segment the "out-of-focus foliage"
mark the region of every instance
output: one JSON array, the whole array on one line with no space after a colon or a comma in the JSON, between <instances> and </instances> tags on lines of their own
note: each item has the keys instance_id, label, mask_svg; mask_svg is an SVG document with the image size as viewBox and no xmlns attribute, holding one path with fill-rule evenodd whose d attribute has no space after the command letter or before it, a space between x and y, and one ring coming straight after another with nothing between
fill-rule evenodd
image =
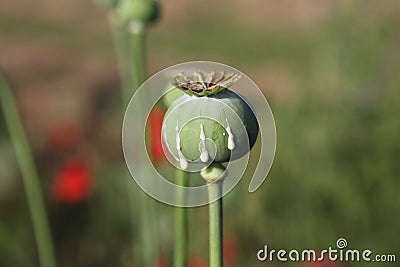
<instances>
[{"instance_id":1,"label":"out-of-focus foliage","mask_svg":"<svg viewBox=\"0 0 400 267\"><path fill-rule=\"evenodd\" d=\"M275 21L261 15L257 24L246 19L253 14L223 12L225 7L215 6L213 11L195 4L184 4L191 12L182 13L178 7L164 1L165 14L148 36L149 70L153 73L163 67L189 60L215 60L235 66L253 78L264 92L274 112L278 141L275 161L267 181L254 195L247 192L248 176L225 199L225 232L235 240L236 261L228 266L266 266L256 260L256 252L266 244L271 248L324 249L335 244L338 237L346 238L351 248L370 249L375 253L400 255L400 198L398 192L400 185L400 121L398 117L400 113L400 59L398 51L400 44L400 11L392 2L377 2L367 8L364 1L351 1L332 7L313 23L295 25L297 20L290 18ZM121 107L111 41L104 15L94 6L79 9L84 15L76 15L81 21L70 18L46 18L46 14L32 15L15 5L15 10L0 11L0 49L0 67L6 70L13 82L37 158L56 242L59 266L132 266L140 252L139 238L141 222L137 206L129 207L127 193L139 198L140 191L126 173L120 149ZM14 163L0 168L0 266L33 266L36 259L30 222L18 170ZM51 184L58 166L83 150L93 159L95 172L93 196L83 203L71 205L57 203L52 197ZM47 120L55 120L67 116L79 118L83 136L80 144L64 152L47 150L44 134ZM207 208L190 209L190 250L194 257L207 258ZM156 250L168 261L173 242L171 233L173 208L157 203L161 245ZM4 152L9 150L9 138L0 118L0 167L3 163ZM158 164L162 172L173 173L167 164ZM272 266L299 266L298 263L276 263ZM291 12L289 6L279 11L284 16ZM364 263L346 263L345 266L364 266ZM131 242L137 242L132 251ZM397 264L385 263L388 267Z\"/></svg>"}]
</instances>

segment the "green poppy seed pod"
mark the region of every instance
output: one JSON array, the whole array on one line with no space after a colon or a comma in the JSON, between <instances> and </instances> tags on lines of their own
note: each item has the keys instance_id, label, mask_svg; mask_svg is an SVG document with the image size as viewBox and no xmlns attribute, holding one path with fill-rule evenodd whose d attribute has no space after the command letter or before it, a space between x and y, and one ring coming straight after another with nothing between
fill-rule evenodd
<instances>
[{"instance_id":1,"label":"green poppy seed pod","mask_svg":"<svg viewBox=\"0 0 400 267\"><path fill-rule=\"evenodd\" d=\"M128 23L132 21L138 21L147 23L156 21L158 17L159 13L159 6L158 1L150 0L123 0L121 4L117 7L117 13L120 20L124 23Z\"/></svg>"},{"instance_id":2,"label":"green poppy seed pod","mask_svg":"<svg viewBox=\"0 0 400 267\"><path fill-rule=\"evenodd\" d=\"M237 159L247 154L256 141L259 129L257 120L251 107L243 97L227 88L240 77L235 74L226 75L222 73L216 75L212 72L208 73L196 72L191 79L181 74L174 80L174 85L181 89L186 93L171 104L165 116L163 123L163 135L164 141L169 151L180 163L181 169L186 169L189 162L214 162L221 163Z\"/></svg>"}]
</instances>

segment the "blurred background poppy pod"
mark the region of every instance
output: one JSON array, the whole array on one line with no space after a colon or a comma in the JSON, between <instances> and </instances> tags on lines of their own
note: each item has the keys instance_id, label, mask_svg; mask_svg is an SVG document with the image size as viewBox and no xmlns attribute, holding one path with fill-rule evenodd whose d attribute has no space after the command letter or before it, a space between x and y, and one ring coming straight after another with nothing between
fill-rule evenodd
<instances>
[{"instance_id":1,"label":"blurred background poppy pod","mask_svg":"<svg viewBox=\"0 0 400 267\"><path fill-rule=\"evenodd\" d=\"M136 21L137 22L150 23L156 21L159 15L159 6L158 1L150 0L121 0L121 2L117 8L117 13L119 18L122 22L127 23Z\"/></svg>"}]
</instances>

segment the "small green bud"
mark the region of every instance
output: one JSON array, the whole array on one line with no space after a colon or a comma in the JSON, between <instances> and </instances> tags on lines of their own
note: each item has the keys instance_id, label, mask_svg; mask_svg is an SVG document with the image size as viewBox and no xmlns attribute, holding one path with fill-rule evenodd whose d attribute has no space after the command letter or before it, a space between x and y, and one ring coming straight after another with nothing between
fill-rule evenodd
<instances>
[{"instance_id":1,"label":"small green bud","mask_svg":"<svg viewBox=\"0 0 400 267\"><path fill-rule=\"evenodd\" d=\"M123 0L121 4L117 7L117 14L120 20L124 23L128 23L132 21L138 21L147 23L153 22L158 18L159 12L159 6L158 2L151 0Z\"/></svg>"}]
</instances>

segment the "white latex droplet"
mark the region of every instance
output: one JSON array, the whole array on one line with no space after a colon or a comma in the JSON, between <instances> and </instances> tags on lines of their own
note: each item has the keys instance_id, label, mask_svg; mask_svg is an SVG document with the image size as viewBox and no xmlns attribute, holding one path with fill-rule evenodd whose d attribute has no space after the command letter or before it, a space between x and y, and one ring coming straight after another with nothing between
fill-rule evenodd
<instances>
[{"instance_id":1,"label":"white latex droplet","mask_svg":"<svg viewBox=\"0 0 400 267\"><path fill-rule=\"evenodd\" d=\"M227 125L226 129L225 127L227 134L228 132L228 144L227 146L229 150L233 150L235 148L234 137L227 119L226 118Z\"/></svg>"},{"instance_id":2,"label":"white latex droplet","mask_svg":"<svg viewBox=\"0 0 400 267\"><path fill-rule=\"evenodd\" d=\"M208 152L206 148L205 141L205 135L203 125L201 122L200 127L200 141L201 153L200 158L202 162L207 162L209 160L209 156Z\"/></svg>"}]
</instances>

